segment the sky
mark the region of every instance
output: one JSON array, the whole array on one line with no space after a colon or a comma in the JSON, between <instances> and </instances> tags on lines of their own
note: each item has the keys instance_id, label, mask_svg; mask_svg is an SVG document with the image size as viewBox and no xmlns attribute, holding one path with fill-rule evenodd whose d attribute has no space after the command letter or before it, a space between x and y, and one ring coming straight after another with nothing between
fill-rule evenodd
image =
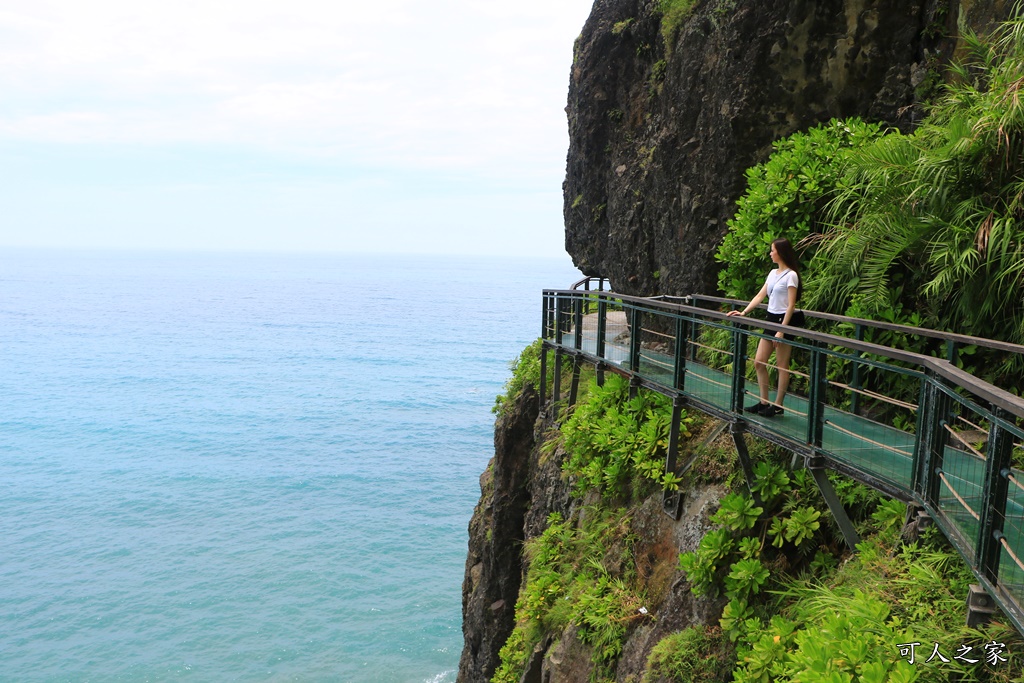
<instances>
[{"instance_id":1,"label":"sky","mask_svg":"<svg viewBox=\"0 0 1024 683\"><path fill-rule=\"evenodd\" d=\"M89 0L0 0L0 206L0 247L485 254L564 256L561 189L568 143L565 111L572 47L590 11L591 0L522 0L512 3L489 0L393 0L380 4L350 0Z\"/></svg>"}]
</instances>

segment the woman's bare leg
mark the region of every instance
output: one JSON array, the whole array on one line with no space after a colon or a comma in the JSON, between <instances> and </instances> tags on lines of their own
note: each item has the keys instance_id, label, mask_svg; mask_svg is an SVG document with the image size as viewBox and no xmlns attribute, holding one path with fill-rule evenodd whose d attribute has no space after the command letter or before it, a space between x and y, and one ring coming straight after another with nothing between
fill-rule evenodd
<instances>
[{"instance_id":1,"label":"woman's bare leg","mask_svg":"<svg viewBox=\"0 0 1024 683\"><path fill-rule=\"evenodd\" d=\"M774 344L766 339L760 339L755 356L755 371L757 376L761 403L765 404L769 403L770 380L767 365L773 350Z\"/></svg>"},{"instance_id":2,"label":"woman's bare leg","mask_svg":"<svg viewBox=\"0 0 1024 683\"><path fill-rule=\"evenodd\" d=\"M789 344L781 343L777 343L775 351L777 368L778 368L778 385L776 397L776 404L781 407L787 394L790 375L789 368L792 348Z\"/></svg>"}]
</instances>

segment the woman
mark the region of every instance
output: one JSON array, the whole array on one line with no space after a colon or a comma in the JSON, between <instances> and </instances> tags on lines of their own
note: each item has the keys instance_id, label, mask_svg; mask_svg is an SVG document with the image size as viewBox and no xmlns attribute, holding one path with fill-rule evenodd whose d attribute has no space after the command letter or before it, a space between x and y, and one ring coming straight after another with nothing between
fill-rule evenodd
<instances>
[{"instance_id":1,"label":"woman","mask_svg":"<svg viewBox=\"0 0 1024 683\"><path fill-rule=\"evenodd\" d=\"M793 247L786 238L778 238L771 243L770 258L778 267L768 274L765 284L742 311L729 311L728 316L746 315L769 296L767 321L784 325L804 326L804 313L795 309L803 289L799 273L799 262ZM783 404L787 392L789 380L789 366L792 347L781 341L794 338L779 331L775 336L778 341L773 342L763 338L759 342L755 357L755 369L758 380L760 399L759 403L745 407L746 411L772 418L784 413ZM775 404L769 403L769 376L767 364L774 349L776 357L776 363L779 373Z\"/></svg>"}]
</instances>

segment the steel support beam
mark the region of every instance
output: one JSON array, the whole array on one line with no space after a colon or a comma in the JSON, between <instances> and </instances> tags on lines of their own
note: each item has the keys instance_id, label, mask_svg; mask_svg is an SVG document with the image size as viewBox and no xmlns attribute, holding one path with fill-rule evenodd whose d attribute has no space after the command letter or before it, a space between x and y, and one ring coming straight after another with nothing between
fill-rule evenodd
<instances>
[{"instance_id":1,"label":"steel support beam","mask_svg":"<svg viewBox=\"0 0 1024 683\"><path fill-rule=\"evenodd\" d=\"M834 518L838 524L846 542L851 551L856 552L856 545L860 543L860 539L844 507L838 497L819 458L812 455L805 460L806 464L814 479Z\"/></svg>"}]
</instances>

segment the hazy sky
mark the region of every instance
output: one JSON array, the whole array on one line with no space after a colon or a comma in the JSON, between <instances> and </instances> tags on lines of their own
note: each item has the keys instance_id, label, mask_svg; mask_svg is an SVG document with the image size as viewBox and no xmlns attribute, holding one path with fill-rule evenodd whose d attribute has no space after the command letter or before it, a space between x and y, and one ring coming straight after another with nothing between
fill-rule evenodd
<instances>
[{"instance_id":1,"label":"hazy sky","mask_svg":"<svg viewBox=\"0 0 1024 683\"><path fill-rule=\"evenodd\" d=\"M565 106L573 43L589 12L592 0L466 0L362 2L351 0L166 0L0 0L0 169L0 246L28 246L319 251L379 251L562 255L561 189L567 144Z\"/></svg>"}]
</instances>

